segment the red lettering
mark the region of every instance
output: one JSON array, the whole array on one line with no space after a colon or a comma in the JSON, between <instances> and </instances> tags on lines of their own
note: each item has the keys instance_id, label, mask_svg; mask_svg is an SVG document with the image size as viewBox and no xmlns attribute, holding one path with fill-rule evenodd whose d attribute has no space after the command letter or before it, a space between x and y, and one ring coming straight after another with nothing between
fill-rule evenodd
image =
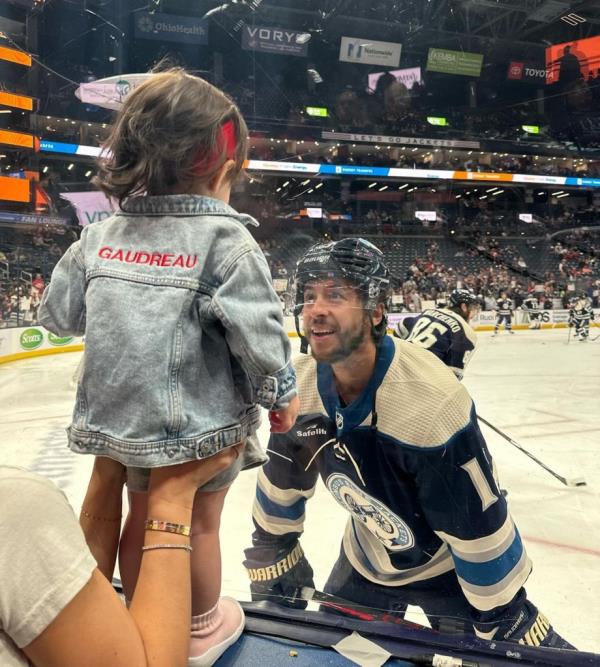
<instances>
[{"instance_id":1,"label":"red lettering","mask_svg":"<svg viewBox=\"0 0 600 667\"><path fill-rule=\"evenodd\" d=\"M194 255L192 259L192 256L187 256L186 263L186 268L190 269L195 267L197 263L197 255Z\"/></svg>"},{"instance_id":2,"label":"red lettering","mask_svg":"<svg viewBox=\"0 0 600 667\"><path fill-rule=\"evenodd\" d=\"M131 263L135 262L138 254L137 252L129 251L128 250L125 256L125 262L130 263Z\"/></svg>"},{"instance_id":3,"label":"red lettering","mask_svg":"<svg viewBox=\"0 0 600 667\"><path fill-rule=\"evenodd\" d=\"M109 246L102 246L98 252L98 256L104 259L114 260L127 263L146 264L151 266L168 267L178 267L192 269L198 264L198 255L185 255L181 254L177 255L169 252L165 253L155 252L151 253L144 251L126 250L117 248L117 250Z\"/></svg>"},{"instance_id":4,"label":"red lettering","mask_svg":"<svg viewBox=\"0 0 600 667\"><path fill-rule=\"evenodd\" d=\"M110 259L110 256L112 252L112 248L110 247L101 247L98 253L99 257L100 257L104 259Z\"/></svg>"},{"instance_id":5,"label":"red lettering","mask_svg":"<svg viewBox=\"0 0 600 667\"><path fill-rule=\"evenodd\" d=\"M150 262L151 256L149 253L142 251L137 254L136 263L139 264L146 264Z\"/></svg>"},{"instance_id":6,"label":"red lettering","mask_svg":"<svg viewBox=\"0 0 600 667\"><path fill-rule=\"evenodd\" d=\"M150 266L160 266L162 255L161 253L152 253L151 261L150 262Z\"/></svg>"},{"instance_id":7,"label":"red lettering","mask_svg":"<svg viewBox=\"0 0 600 667\"><path fill-rule=\"evenodd\" d=\"M183 268L184 266L184 264L183 255L178 255L176 259L173 263L173 266L179 266Z\"/></svg>"},{"instance_id":8,"label":"red lettering","mask_svg":"<svg viewBox=\"0 0 600 667\"><path fill-rule=\"evenodd\" d=\"M171 260L174 256L174 254L170 253L166 253L162 255L160 266L163 267L167 266L171 266Z\"/></svg>"},{"instance_id":9,"label":"red lettering","mask_svg":"<svg viewBox=\"0 0 600 667\"><path fill-rule=\"evenodd\" d=\"M112 260L124 261L123 260L123 251L120 249L119 249L109 258Z\"/></svg>"}]
</instances>

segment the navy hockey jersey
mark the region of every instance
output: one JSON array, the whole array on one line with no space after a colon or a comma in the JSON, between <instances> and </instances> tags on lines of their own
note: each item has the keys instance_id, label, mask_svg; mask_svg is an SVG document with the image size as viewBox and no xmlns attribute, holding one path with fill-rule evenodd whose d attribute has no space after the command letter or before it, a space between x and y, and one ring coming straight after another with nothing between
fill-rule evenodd
<instances>
[{"instance_id":1,"label":"navy hockey jersey","mask_svg":"<svg viewBox=\"0 0 600 667\"><path fill-rule=\"evenodd\" d=\"M514 309L514 305L511 299L508 298L504 299L497 299L496 310L499 316L511 316Z\"/></svg>"},{"instance_id":2,"label":"navy hockey jersey","mask_svg":"<svg viewBox=\"0 0 600 667\"><path fill-rule=\"evenodd\" d=\"M590 319L594 321L594 316L593 309L589 305L585 305L581 306L577 305L570 309L569 314L569 321L573 322L577 325L588 323Z\"/></svg>"},{"instance_id":3,"label":"navy hockey jersey","mask_svg":"<svg viewBox=\"0 0 600 667\"><path fill-rule=\"evenodd\" d=\"M475 332L463 318L452 310L443 308L425 310L422 314L414 317L405 318L399 322L394 335L421 346L432 352L446 365L451 368L460 381L463 377L466 366L475 349L477 340Z\"/></svg>"},{"instance_id":4,"label":"navy hockey jersey","mask_svg":"<svg viewBox=\"0 0 600 667\"><path fill-rule=\"evenodd\" d=\"M497 613L497 608L511 602L528 577L532 566L492 471L491 457L477 423L475 409L468 392L438 358L419 346L386 336L381 346L373 376L361 395L350 406L340 403L331 367L304 355L295 360L301 404L298 421L288 434L272 434L269 442L270 460L259 472L253 512L253 548L246 551L248 557L268 565L293 545L303 532L306 501L313 495L319 475L334 499L349 513L341 545L353 568L372 583L388 586L400 586L427 580L454 569L466 598L477 613Z\"/></svg>"}]
</instances>

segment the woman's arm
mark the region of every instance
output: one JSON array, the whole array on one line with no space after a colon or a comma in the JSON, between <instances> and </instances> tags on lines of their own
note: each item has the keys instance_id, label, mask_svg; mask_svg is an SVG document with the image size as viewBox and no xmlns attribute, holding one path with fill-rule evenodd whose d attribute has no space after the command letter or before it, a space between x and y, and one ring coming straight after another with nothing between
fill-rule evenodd
<instances>
[{"instance_id":1,"label":"woman's arm","mask_svg":"<svg viewBox=\"0 0 600 667\"><path fill-rule=\"evenodd\" d=\"M176 667L187 666L191 612L190 555L185 549L172 548L144 551L137 585L130 609L126 609L106 578L96 569L88 582L45 630L23 650L36 667ZM201 461L153 470L149 492L149 518L190 525L193 500L197 488L229 466L238 455L238 448L230 447L219 454ZM163 532L147 531L145 544L189 545L189 537Z\"/></svg>"}]
</instances>

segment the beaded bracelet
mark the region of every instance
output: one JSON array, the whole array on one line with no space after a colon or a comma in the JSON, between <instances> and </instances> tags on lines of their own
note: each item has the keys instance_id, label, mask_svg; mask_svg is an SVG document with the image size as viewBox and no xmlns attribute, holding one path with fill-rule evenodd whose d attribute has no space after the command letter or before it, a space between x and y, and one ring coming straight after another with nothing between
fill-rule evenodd
<instances>
[{"instance_id":1,"label":"beaded bracelet","mask_svg":"<svg viewBox=\"0 0 600 667\"><path fill-rule=\"evenodd\" d=\"M178 544L155 544L151 545L146 545L142 547L142 552L147 551L159 549L182 549L187 551L191 553L193 549L190 545Z\"/></svg>"},{"instance_id":2,"label":"beaded bracelet","mask_svg":"<svg viewBox=\"0 0 600 667\"><path fill-rule=\"evenodd\" d=\"M110 518L100 517L92 515L83 509L81 509L81 514L87 518L98 521L113 522L121 521L121 516L114 518Z\"/></svg>"},{"instance_id":3,"label":"beaded bracelet","mask_svg":"<svg viewBox=\"0 0 600 667\"><path fill-rule=\"evenodd\" d=\"M191 536L191 530L190 526L159 520L151 519L147 519L144 524L145 530L166 532L186 536Z\"/></svg>"}]
</instances>

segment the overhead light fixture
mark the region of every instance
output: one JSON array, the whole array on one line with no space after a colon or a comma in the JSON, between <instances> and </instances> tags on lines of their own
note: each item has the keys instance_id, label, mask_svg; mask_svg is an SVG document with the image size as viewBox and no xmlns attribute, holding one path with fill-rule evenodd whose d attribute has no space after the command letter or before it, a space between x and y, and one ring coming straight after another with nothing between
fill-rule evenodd
<instances>
[{"instance_id":1,"label":"overhead light fixture","mask_svg":"<svg viewBox=\"0 0 600 667\"><path fill-rule=\"evenodd\" d=\"M313 192L315 190L312 188L307 191L309 194Z\"/></svg>"},{"instance_id":2,"label":"overhead light fixture","mask_svg":"<svg viewBox=\"0 0 600 667\"><path fill-rule=\"evenodd\" d=\"M308 179L304 180L301 184L303 186L307 185L310 181L310 179Z\"/></svg>"},{"instance_id":3,"label":"overhead light fixture","mask_svg":"<svg viewBox=\"0 0 600 667\"><path fill-rule=\"evenodd\" d=\"M288 186L290 181L289 180L285 182L284 182L282 187L284 187L284 188Z\"/></svg>"},{"instance_id":4,"label":"overhead light fixture","mask_svg":"<svg viewBox=\"0 0 600 667\"><path fill-rule=\"evenodd\" d=\"M276 192L280 192L282 188L280 187L279 186L276 190Z\"/></svg>"},{"instance_id":5,"label":"overhead light fixture","mask_svg":"<svg viewBox=\"0 0 600 667\"><path fill-rule=\"evenodd\" d=\"M487 199L487 195L482 195L484 196L479 197L479 200Z\"/></svg>"},{"instance_id":6,"label":"overhead light fixture","mask_svg":"<svg viewBox=\"0 0 600 667\"><path fill-rule=\"evenodd\" d=\"M556 196L561 194L565 191L560 190L562 191L559 191L552 193L552 196Z\"/></svg>"},{"instance_id":7,"label":"overhead light fixture","mask_svg":"<svg viewBox=\"0 0 600 667\"><path fill-rule=\"evenodd\" d=\"M388 186L386 185L384 186L383 186L378 190L381 192L388 189Z\"/></svg>"},{"instance_id":8,"label":"overhead light fixture","mask_svg":"<svg viewBox=\"0 0 600 667\"><path fill-rule=\"evenodd\" d=\"M460 195L456 195L455 198L456 199L462 198L460 197L463 195L458 194Z\"/></svg>"},{"instance_id":9,"label":"overhead light fixture","mask_svg":"<svg viewBox=\"0 0 600 667\"><path fill-rule=\"evenodd\" d=\"M43 173L47 173L47 172L49 168L47 165L43 167L42 172Z\"/></svg>"},{"instance_id":10,"label":"overhead light fixture","mask_svg":"<svg viewBox=\"0 0 600 667\"><path fill-rule=\"evenodd\" d=\"M374 182L370 184L369 185L368 187L369 189L375 187L377 184L377 182Z\"/></svg>"},{"instance_id":11,"label":"overhead light fixture","mask_svg":"<svg viewBox=\"0 0 600 667\"><path fill-rule=\"evenodd\" d=\"M0 114L8 114L12 113L12 110L5 109L7 110L0 110Z\"/></svg>"},{"instance_id":12,"label":"overhead light fixture","mask_svg":"<svg viewBox=\"0 0 600 667\"><path fill-rule=\"evenodd\" d=\"M557 198L562 198L570 196L570 193L563 193L565 194L558 195Z\"/></svg>"},{"instance_id":13,"label":"overhead light fixture","mask_svg":"<svg viewBox=\"0 0 600 667\"><path fill-rule=\"evenodd\" d=\"M70 163L67 168L69 171L73 169L75 165L74 163Z\"/></svg>"},{"instance_id":14,"label":"overhead light fixture","mask_svg":"<svg viewBox=\"0 0 600 667\"><path fill-rule=\"evenodd\" d=\"M398 188L400 190L404 189L408 187L408 183L407 183L403 185Z\"/></svg>"},{"instance_id":15,"label":"overhead light fixture","mask_svg":"<svg viewBox=\"0 0 600 667\"><path fill-rule=\"evenodd\" d=\"M85 172L85 177L88 177L89 178L92 174L93 173L92 170L89 170Z\"/></svg>"},{"instance_id":16,"label":"overhead light fixture","mask_svg":"<svg viewBox=\"0 0 600 667\"><path fill-rule=\"evenodd\" d=\"M315 189L318 189L322 187L323 185L323 183L321 182L319 183L315 186Z\"/></svg>"}]
</instances>

